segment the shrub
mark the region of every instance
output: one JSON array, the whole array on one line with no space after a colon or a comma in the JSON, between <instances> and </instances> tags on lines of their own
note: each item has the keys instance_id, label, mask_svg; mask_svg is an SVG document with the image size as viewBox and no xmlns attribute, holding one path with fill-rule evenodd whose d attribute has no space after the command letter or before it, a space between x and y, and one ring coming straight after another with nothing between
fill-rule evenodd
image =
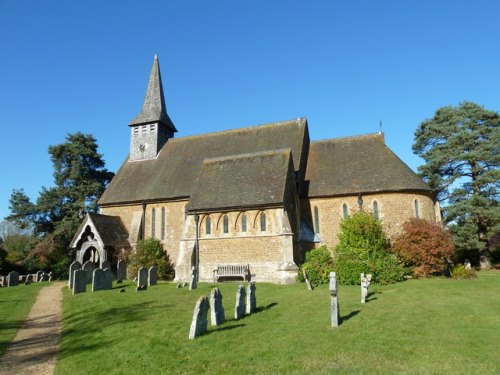
<instances>
[{"instance_id":1,"label":"shrub","mask_svg":"<svg viewBox=\"0 0 500 375\"><path fill-rule=\"evenodd\" d=\"M337 277L340 284L359 284L360 280L360 273L371 273L375 282L383 284L393 283L402 280L404 272L402 267L394 256L389 251L389 245L383 230L381 222L375 218L369 213L361 211L341 221L339 237L339 243L336 248L337 257L335 260L335 269L337 273Z\"/></svg>"},{"instance_id":2,"label":"shrub","mask_svg":"<svg viewBox=\"0 0 500 375\"><path fill-rule=\"evenodd\" d=\"M148 268L154 265L158 268L158 278L161 280L169 280L173 279L174 273L174 268L170 260L168 255L163 248L163 246L159 240L151 238L146 240L138 241L136 249L129 254L129 258L128 273L131 275L137 274L139 268L144 267Z\"/></svg>"},{"instance_id":3,"label":"shrub","mask_svg":"<svg viewBox=\"0 0 500 375\"><path fill-rule=\"evenodd\" d=\"M301 272L299 272L298 279L300 281L304 281L302 270L305 270L308 278L314 285L325 284L329 282L329 273L333 271L334 267L334 261L330 251L325 245L307 252L305 258L306 258L304 263L301 267Z\"/></svg>"},{"instance_id":4,"label":"shrub","mask_svg":"<svg viewBox=\"0 0 500 375\"><path fill-rule=\"evenodd\" d=\"M412 219L403 225L403 231L401 235L395 239L393 246L393 250L405 266L412 267L415 277L427 277L431 275L443 273L447 269L448 261L454 254L454 247L451 235L440 223L432 223L426 220L420 219Z\"/></svg>"},{"instance_id":5,"label":"shrub","mask_svg":"<svg viewBox=\"0 0 500 375\"><path fill-rule=\"evenodd\" d=\"M455 279L467 279L476 277L476 272L472 269L466 269L463 264L457 264L453 269L451 273L451 277Z\"/></svg>"}]
</instances>

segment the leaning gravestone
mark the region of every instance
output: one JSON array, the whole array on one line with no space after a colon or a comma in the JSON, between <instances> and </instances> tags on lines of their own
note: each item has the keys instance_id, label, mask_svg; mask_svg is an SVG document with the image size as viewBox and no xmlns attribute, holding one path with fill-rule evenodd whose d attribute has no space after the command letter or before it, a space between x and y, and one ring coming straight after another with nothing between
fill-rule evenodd
<instances>
[{"instance_id":1,"label":"leaning gravestone","mask_svg":"<svg viewBox=\"0 0 500 375\"><path fill-rule=\"evenodd\" d=\"M7 276L7 287L9 287L18 286L19 282L19 273L15 271L11 271Z\"/></svg>"},{"instance_id":2,"label":"leaning gravestone","mask_svg":"<svg viewBox=\"0 0 500 375\"><path fill-rule=\"evenodd\" d=\"M234 318L235 316L235 320L237 320L241 318L245 315L246 307L245 301L246 299L246 294L245 289L243 285L239 285L236 296L235 313Z\"/></svg>"},{"instance_id":3,"label":"leaning gravestone","mask_svg":"<svg viewBox=\"0 0 500 375\"><path fill-rule=\"evenodd\" d=\"M208 316L209 302L207 296L201 296L196 303L190 328L189 339L193 339L203 334L207 331L208 321Z\"/></svg>"},{"instance_id":4,"label":"leaning gravestone","mask_svg":"<svg viewBox=\"0 0 500 375\"><path fill-rule=\"evenodd\" d=\"M137 290L143 290L147 289L148 273L148 272L147 268L143 267L141 267L138 272L137 283Z\"/></svg>"},{"instance_id":5,"label":"leaning gravestone","mask_svg":"<svg viewBox=\"0 0 500 375\"><path fill-rule=\"evenodd\" d=\"M88 261L83 264L82 268L86 273L86 280L87 284L91 284L92 282L92 280L93 272L95 268L94 264L90 261Z\"/></svg>"},{"instance_id":6,"label":"leaning gravestone","mask_svg":"<svg viewBox=\"0 0 500 375\"><path fill-rule=\"evenodd\" d=\"M92 288L92 292L103 290L105 289L104 284L105 284L104 277L104 273L102 269L98 268L95 268L93 272Z\"/></svg>"},{"instance_id":7,"label":"leaning gravestone","mask_svg":"<svg viewBox=\"0 0 500 375\"><path fill-rule=\"evenodd\" d=\"M113 277L112 273L111 268L107 268L103 270L104 282L104 288L105 290L109 290L112 289L112 283Z\"/></svg>"},{"instance_id":8,"label":"leaning gravestone","mask_svg":"<svg viewBox=\"0 0 500 375\"><path fill-rule=\"evenodd\" d=\"M69 289L72 289L74 280L73 281L74 271L81 269L81 265L80 262L76 261L75 261L73 262L72 262L69 268L69 276L68 285Z\"/></svg>"},{"instance_id":9,"label":"leaning gravestone","mask_svg":"<svg viewBox=\"0 0 500 375\"><path fill-rule=\"evenodd\" d=\"M305 269L303 269L303 274L308 290L311 290L311 292L314 288L312 284L308 278Z\"/></svg>"},{"instance_id":10,"label":"leaning gravestone","mask_svg":"<svg viewBox=\"0 0 500 375\"><path fill-rule=\"evenodd\" d=\"M246 306L246 314L250 314L256 311L256 296L255 294L256 286L255 282L250 282L247 286L247 292L246 299L247 297Z\"/></svg>"},{"instance_id":11,"label":"leaning gravestone","mask_svg":"<svg viewBox=\"0 0 500 375\"><path fill-rule=\"evenodd\" d=\"M73 295L79 293L86 292L87 277L86 272L85 270L81 269L80 270L76 270L74 271L73 282Z\"/></svg>"},{"instance_id":12,"label":"leaning gravestone","mask_svg":"<svg viewBox=\"0 0 500 375\"><path fill-rule=\"evenodd\" d=\"M223 299L222 294L218 288L213 288L211 291L210 298L211 320L211 326L217 326L225 322L225 312L223 307L222 300Z\"/></svg>"},{"instance_id":13,"label":"leaning gravestone","mask_svg":"<svg viewBox=\"0 0 500 375\"><path fill-rule=\"evenodd\" d=\"M128 279L127 278L126 262L123 260L119 260L117 264L117 279L124 280Z\"/></svg>"},{"instance_id":14,"label":"leaning gravestone","mask_svg":"<svg viewBox=\"0 0 500 375\"><path fill-rule=\"evenodd\" d=\"M157 267L155 266L153 266L149 268L148 273L148 284L149 286L153 285L157 285Z\"/></svg>"},{"instance_id":15,"label":"leaning gravestone","mask_svg":"<svg viewBox=\"0 0 500 375\"><path fill-rule=\"evenodd\" d=\"M36 281L37 283L43 281L41 280L42 276L46 273L44 271L40 270L41 271L37 271L36 274Z\"/></svg>"}]
</instances>

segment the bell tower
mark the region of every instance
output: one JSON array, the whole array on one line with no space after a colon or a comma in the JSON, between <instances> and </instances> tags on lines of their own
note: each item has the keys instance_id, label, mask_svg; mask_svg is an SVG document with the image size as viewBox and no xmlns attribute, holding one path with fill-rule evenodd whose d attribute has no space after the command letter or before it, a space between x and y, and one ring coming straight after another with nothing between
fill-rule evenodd
<instances>
[{"instance_id":1,"label":"bell tower","mask_svg":"<svg viewBox=\"0 0 500 375\"><path fill-rule=\"evenodd\" d=\"M170 138L173 138L174 134L177 130L167 113L164 97L158 58L156 54L155 56L143 105L141 112L133 119L129 125L131 129L131 134L129 162L133 161L148 160L156 158L161 149Z\"/></svg>"}]
</instances>

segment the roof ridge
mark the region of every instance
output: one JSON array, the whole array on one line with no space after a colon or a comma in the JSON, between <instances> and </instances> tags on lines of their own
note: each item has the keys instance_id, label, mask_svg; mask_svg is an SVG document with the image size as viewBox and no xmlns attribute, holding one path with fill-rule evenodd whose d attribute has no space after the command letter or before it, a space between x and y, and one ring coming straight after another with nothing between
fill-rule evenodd
<instances>
[{"instance_id":1,"label":"roof ridge","mask_svg":"<svg viewBox=\"0 0 500 375\"><path fill-rule=\"evenodd\" d=\"M282 148L280 149L273 149L255 152L248 153L236 154L222 156L209 158L205 158L202 163L206 164L225 160L235 160L248 158L258 156L268 156L280 154L284 154L291 155L291 148Z\"/></svg>"},{"instance_id":2,"label":"roof ridge","mask_svg":"<svg viewBox=\"0 0 500 375\"><path fill-rule=\"evenodd\" d=\"M375 138L380 137L384 138L384 133L382 132L378 132L374 133L370 133L357 135L341 137L332 138L319 140L311 141L311 143L315 143L330 142L335 141L333 142L347 141L356 139L369 138Z\"/></svg>"},{"instance_id":3,"label":"roof ridge","mask_svg":"<svg viewBox=\"0 0 500 375\"><path fill-rule=\"evenodd\" d=\"M200 134L191 135L180 137L172 138L169 142L180 140L184 140L190 138L200 138L212 136L216 136L225 134L234 133L245 131L258 129L267 127L271 128L272 127L284 126L293 123L299 123L299 125L304 125L307 121L307 117L299 117L294 119L262 124L248 126L240 128L230 129Z\"/></svg>"}]
</instances>

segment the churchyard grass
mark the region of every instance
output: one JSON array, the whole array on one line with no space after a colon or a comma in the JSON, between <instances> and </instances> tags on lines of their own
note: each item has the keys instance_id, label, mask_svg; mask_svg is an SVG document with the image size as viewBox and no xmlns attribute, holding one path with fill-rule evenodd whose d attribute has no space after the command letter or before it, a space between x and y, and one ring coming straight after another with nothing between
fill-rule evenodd
<instances>
[{"instance_id":1,"label":"churchyard grass","mask_svg":"<svg viewBox=\"0 0 500 375\"><path fill-rule=\"evenodd\" d=\"M208 333L190 341L188 335L195 303L201 295L209 296L212 284L201 283L197 290L176 289L175 284L164 283L136 293L134 283L123 283L126 293L119 293L119 289L74 295L65 289L63 303L64 325L55 374L228 374L237 373L260 374L356 373L377 374L494 374L500 373L500 297L500 272L480 272L477 279L467 280L437 279L414 280L387 286L371 285L366 304L360 304L360 286L339 286L341 325L337 328L330 327L330 296L326 285L309 292L304 284L283 286L257 283L257 312L238 321L233 319L237 283L219 283L227 321L218 328L209 327Z\"/></svg>"},{"instance_id":2,"label":"churchyard grass","mask_svg":"<svg viewBox=\"0 0 500 375\"><path fill-rule=\"evenodd\" d=\"M51 284L47 282L41 283L33 283L26 286L22 283L17 286L8 288L6 287L0 288L0 357L4 353L8 345L14 338L18 329L22 325L35 301L40 289Z\"/></svg>"}]
</instances>

